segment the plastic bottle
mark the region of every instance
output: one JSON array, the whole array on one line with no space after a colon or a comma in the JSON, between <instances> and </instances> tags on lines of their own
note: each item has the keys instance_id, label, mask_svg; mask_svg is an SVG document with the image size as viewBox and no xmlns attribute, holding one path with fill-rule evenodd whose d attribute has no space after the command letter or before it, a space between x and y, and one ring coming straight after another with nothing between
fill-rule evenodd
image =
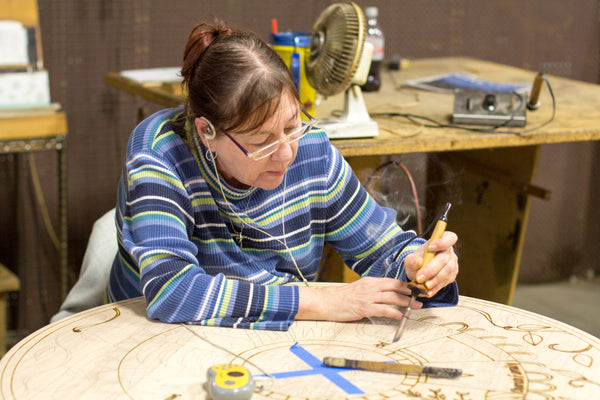
<instances>
[{"instance_id":1,"label":"plastic bottle","mask_svg":"<svg viewBox=\"0 0 600 400\"><path fill-rule=\"evenodd\" d=\"M372 44L374 46L372 60L366 84L361 86L361 89L366 92L376 91L379 90L381 84L380 73L384 58L384 35L378 24L378 7L365 7L365 14L367 21L367 32L366 41Z\"/></svg>"}]
</instances>

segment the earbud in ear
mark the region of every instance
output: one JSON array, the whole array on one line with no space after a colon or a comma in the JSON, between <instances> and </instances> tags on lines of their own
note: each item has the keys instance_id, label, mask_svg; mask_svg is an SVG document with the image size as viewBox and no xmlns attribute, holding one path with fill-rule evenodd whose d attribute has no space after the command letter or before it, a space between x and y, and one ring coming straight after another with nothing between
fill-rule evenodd
<instances>
[{"instance_id":1,"label":"earbud in ear","mask_svg":"<svg viewBox=\"0 0 600 400\"><path fill-rule=\"evenodd\" d=\"M204 120L206 124L206 128L205 128L203 133L202 134L205 139L209 140L213 140L216 136L216 130L213 125L209 120L204 117L198 117L203 120Z\"/></svg>"}]
</instances>

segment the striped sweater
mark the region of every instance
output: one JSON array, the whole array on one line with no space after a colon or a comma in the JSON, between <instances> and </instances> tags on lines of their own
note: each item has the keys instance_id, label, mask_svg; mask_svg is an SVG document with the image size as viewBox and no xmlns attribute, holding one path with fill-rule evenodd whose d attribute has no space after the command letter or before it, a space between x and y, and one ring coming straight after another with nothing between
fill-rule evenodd
<instances>
[{"instance_id":1,"label":"striped sweater","mask_svg":"<svg viewBox=\"0 0 600 400\"><path fill-rule=\"evenodd\" d=\"M288 170L285 183L272 190L253 188L241 190L221 182L224 198L212 163L205 158L206 148L200 143L200 148L186 144L181 133L184 114L182 108L160 110L136 127L130 138L118 193L116 220L119 249L112 268L107 294L108 302L144 295L149 317L172 323L181 322L244 328L286 330L293 321L298 310L298 286L281 284L301 281L297 267L308 282L315 279L325 243L329 243L340 255L346 264L361 276L391 276L406 280L402 260L424 242L418 238L405 248L396 262L392 261L402 244L415 235L413 231L403 231L395 222L395 211L380 206L370 197L341 155L330 143L322 130L315 128L298 142L297 157ZM454 283L449 289L429 300L429 305L456 304L459 297ZM235 240L241 230L241 243Z\"/></svg>"}]
</instances>

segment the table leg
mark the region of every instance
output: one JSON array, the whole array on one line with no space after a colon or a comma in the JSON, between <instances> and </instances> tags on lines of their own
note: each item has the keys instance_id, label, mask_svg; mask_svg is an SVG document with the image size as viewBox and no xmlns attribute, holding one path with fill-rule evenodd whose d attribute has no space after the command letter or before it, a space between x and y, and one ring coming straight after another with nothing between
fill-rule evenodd
<instances>
[{"instance_id":1,"label":"table leg","mask_svg":"<svg viewBox=\"0 0 600 400\"><path fill-rule=\"evenodd\" d=\"M454 204L449 216L448 229L460 235L457 250L460 259L459 288L461 294L511 305L517 279L530 206L529 197L533 185L528 185L533 179L540 146L521 147L488 149L433 154L429 162L428 182L438 186L434 196L428 198L428 209L433 213L448 200ZM542 196L549 197L549 193L538 187ZM493 178L502 175L502 180Z\"/></svg>"},{"instance_id":2,"label":"table leg","mask_svg":"<svg viewBox=\"0 0 600 400\"><path fill-rule=\"evenodd\" d=\"M68 179L67 172L67 141L65 137L61 143L57 145L58 157L58 161L59 209L60 239L59 260L61 284L61 299L64 301L68 293L69 287L68 252L68 221L67 216L68 200L67 183Z\"/></svg>"},{"instance_id":3,"label":"table leg","mask_svg":"<svg viewBox=\"0 0 600 400\"><path fill-rule=\"evenodd\" d=\"M24 228L26 221L24 206L26 200L23 191L28 174L23 170L25 163L23 162L21 153L16 153L14 157L15 162L16 178L15 190L16 196L16 211L17 233L16 247L17 261L17 275L22 281L21 289L18 294L17 311L17 324L16 328L20 340L22 332L25 332L25 316L26 302L25 289L27 284L24 278L27 276L26 271L25 251L23 243L27 243L27 236Z\"/></svg>"}]
</instances>

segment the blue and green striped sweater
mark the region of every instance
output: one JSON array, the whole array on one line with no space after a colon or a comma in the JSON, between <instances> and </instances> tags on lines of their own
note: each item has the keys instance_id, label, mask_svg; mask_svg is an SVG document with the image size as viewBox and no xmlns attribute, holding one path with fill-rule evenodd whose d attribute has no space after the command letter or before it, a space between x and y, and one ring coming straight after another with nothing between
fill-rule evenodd
<instances>
[{"instance_id":1,"label":"blue and green striped sweater","mask_svg":"<svg viewBox=\"0 0 600 400\"><path fill-rule=\"evenodd\" d=\"M296 160L288 169L284 195L284 185L272 190L254 188L239 190L222 182L223 191L235 213L227 205L219 187L213 166L204 156L207 149L202 145L193 152L183 139L183 108L158 111L135 128L128 143L126 161L118 191L116 220L119 249L112 268L107 294L108 302L145 295L148 317L171 323L183 322L244 328L287 330L298 310L298 286L282 284L301 280L290 257L291 252L304 277L310 281L315 279L325 243L329 243L341 256L348 266L361 276L380 276L387 269L387 275L406 280L402 259L424 241L418 239L409 244L396 263L391 261L404 242L416 235L411 231L403 231L395 222L395 211L380 206L369 196L338 151L330 144L324 132L316 127L299 141ZM429 305L456 304L459 297L454 283L449 289L429 300ZM244 239L241 248L233 239L242 226Z\"/></svg>"}]
</instances>

